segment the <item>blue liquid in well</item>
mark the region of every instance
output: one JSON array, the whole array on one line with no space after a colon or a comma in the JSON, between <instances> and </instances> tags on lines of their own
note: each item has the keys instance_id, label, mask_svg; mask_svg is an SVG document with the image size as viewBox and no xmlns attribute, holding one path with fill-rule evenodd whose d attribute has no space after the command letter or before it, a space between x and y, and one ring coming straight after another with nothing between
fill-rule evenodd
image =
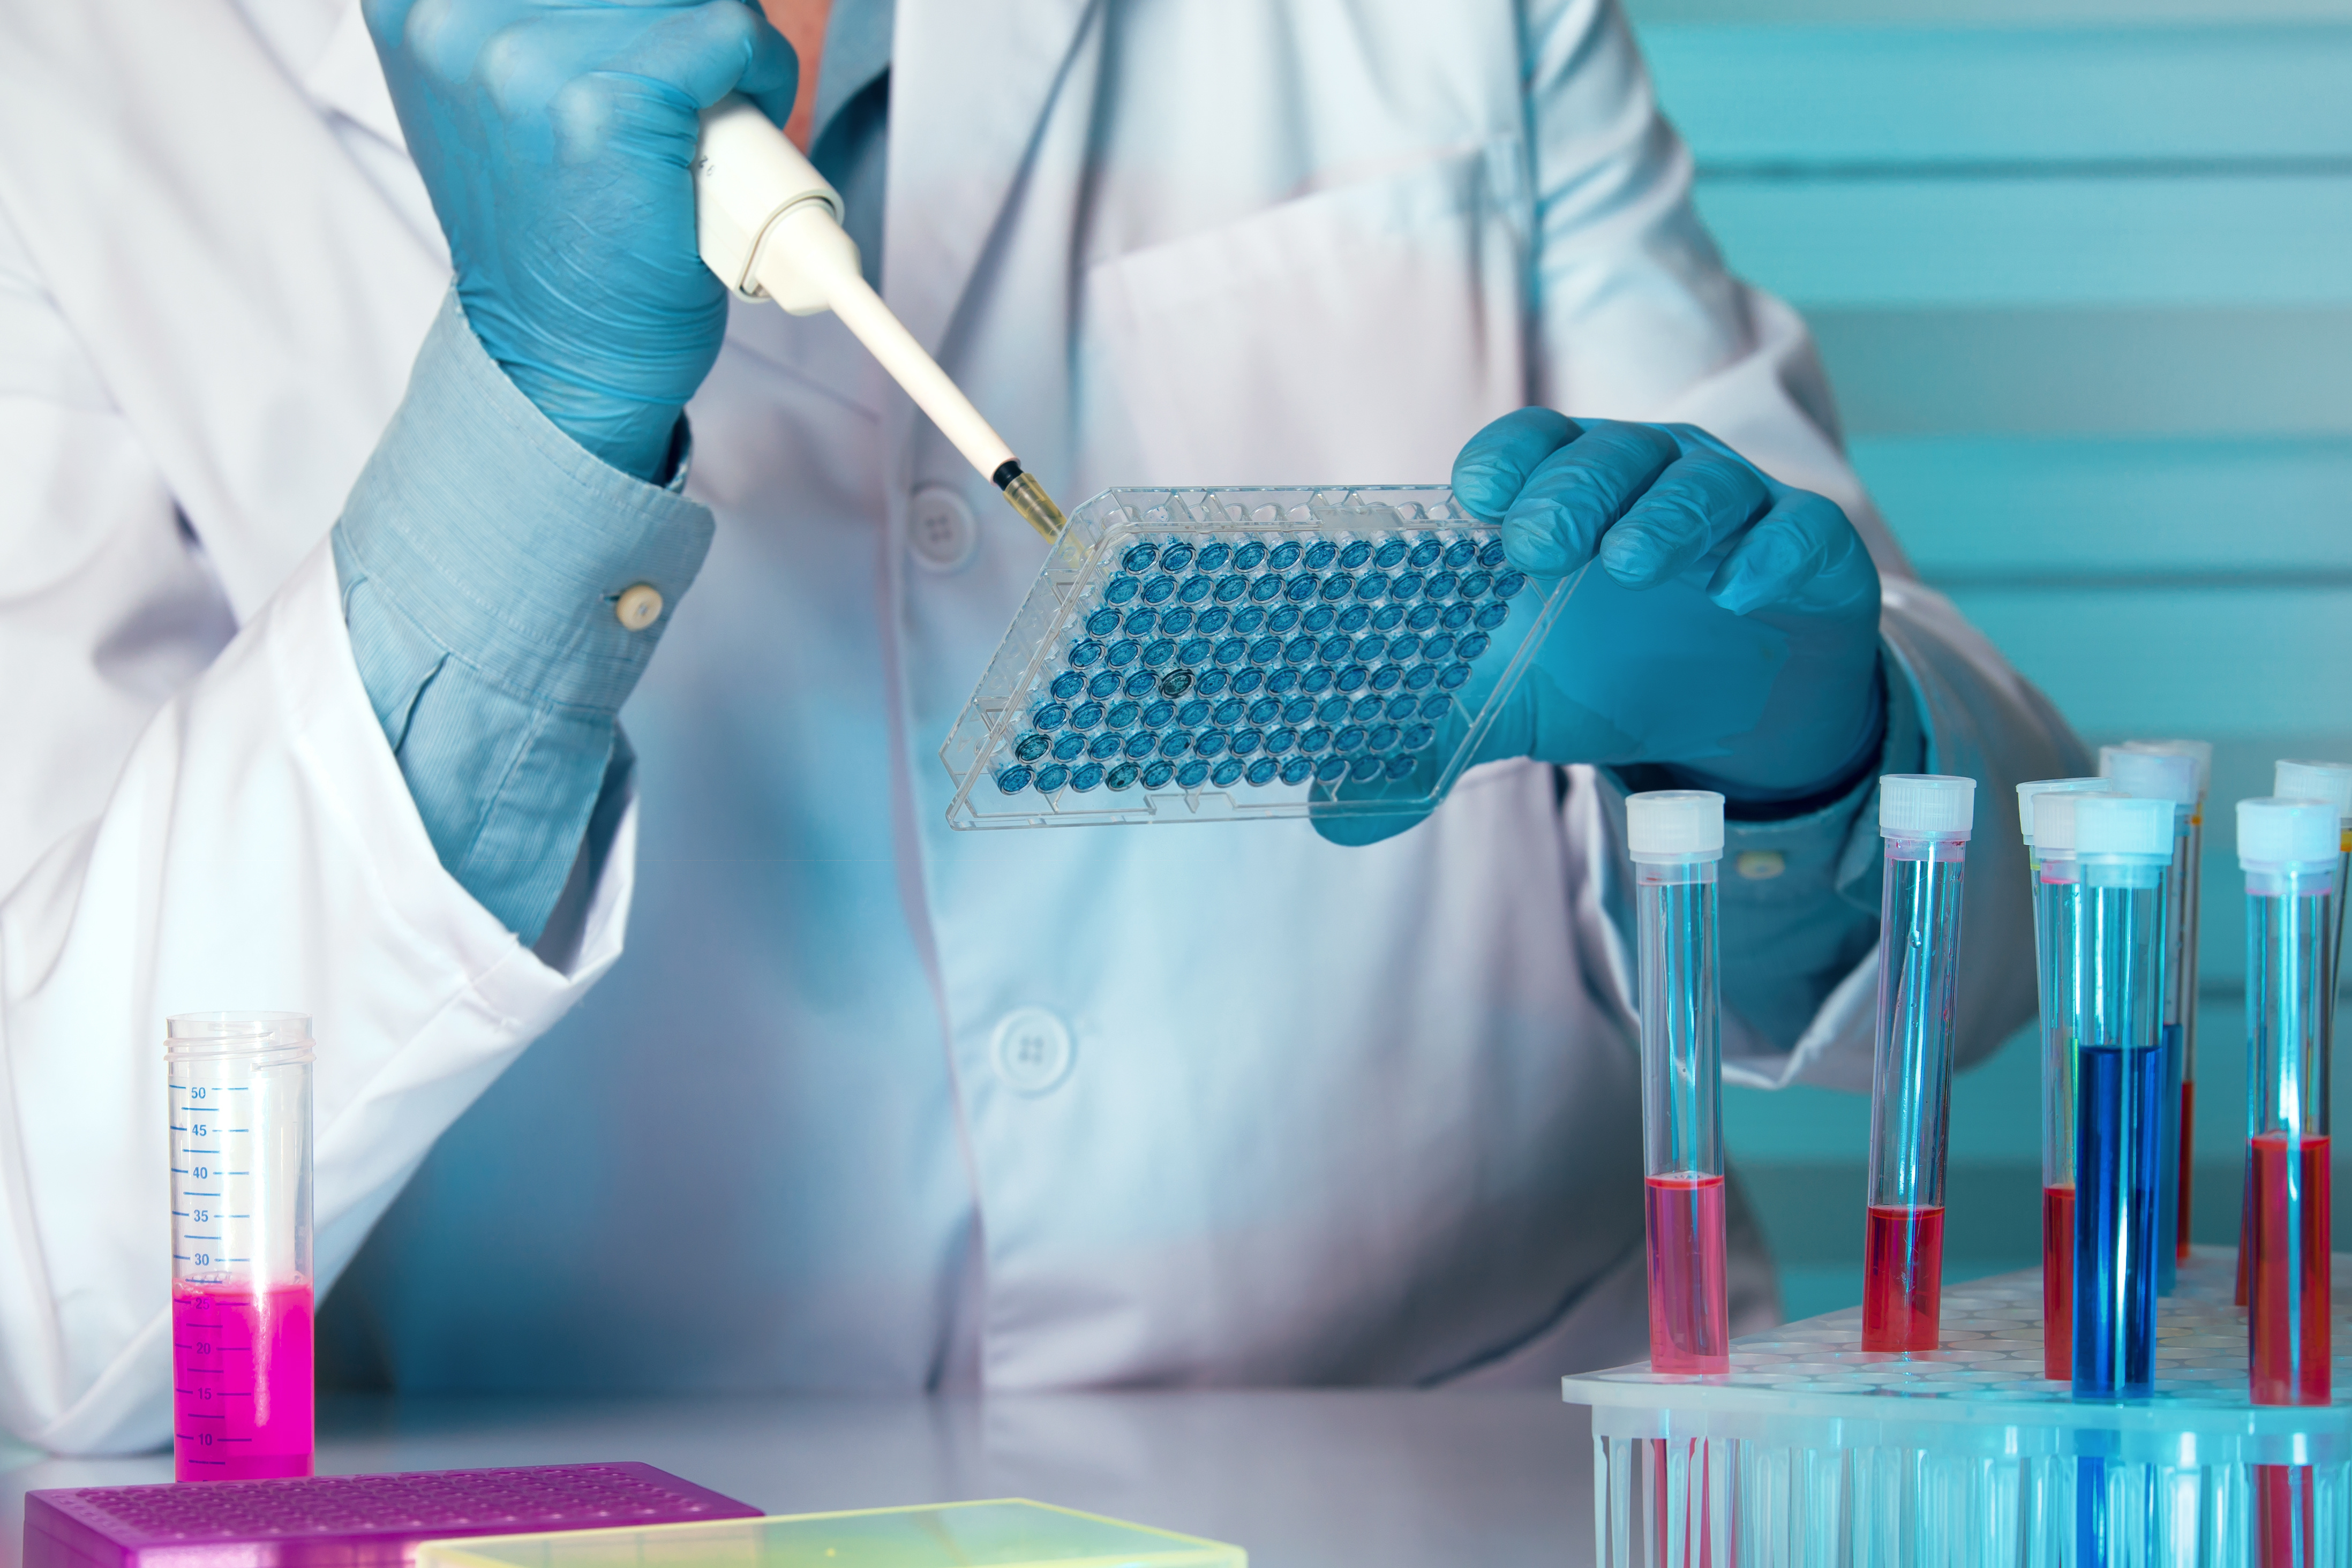
<instances>
[{"instance_id":1,"label":"blue liquid in well","mask_svg":"<svg viewBox=\"0 0 2352 1568\"><path fill-rule=\"evenodd\" d=\"M1031 698L1030 722L1006 737L990 777L1005 792L1178 787L1361 782L1409 778L1437 737L1430 722L1443 716L1491 639L1468 622L1494 625L1527 580L1506 566L1498 540L1481 547L1420 535L1378 541L1286 540L1277 545L1134 539L1119 549L1099 595L1076 613L1060 669L1048 671Z\"/></svg>"},{"instance_id":2,"label":"blue liquid in well","mask_svg":"<svg viewBox=\"0 0 2352 1568\"><path fill-rule=\"evenodd\" d=\"M2165 1049L2084 1045L2079 1052L2073 1372L2073 1391L2078 1398L2143 1397L2152 1392L2162 1099L2168 1078Z\"/></svg>"}]
</instances>

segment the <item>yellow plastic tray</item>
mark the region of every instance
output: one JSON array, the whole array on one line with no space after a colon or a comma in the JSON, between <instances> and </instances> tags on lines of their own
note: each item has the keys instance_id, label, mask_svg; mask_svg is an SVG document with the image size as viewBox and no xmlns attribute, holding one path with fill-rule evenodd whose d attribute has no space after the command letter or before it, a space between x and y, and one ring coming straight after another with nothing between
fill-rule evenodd
<instances>
[{"instance_id":1,"label":"yellow plastic tray","mask_svg":"<svg viewBox=\"0 0 2352 1568\"><path fill-rule=\"evenodd\" d=\"M1237 1547L1023 1500L1003 1500L929 1506L423 1542L416 1553L419 1568L1246 1568L1246 1552Z\"/></svg>"}]
</instances>

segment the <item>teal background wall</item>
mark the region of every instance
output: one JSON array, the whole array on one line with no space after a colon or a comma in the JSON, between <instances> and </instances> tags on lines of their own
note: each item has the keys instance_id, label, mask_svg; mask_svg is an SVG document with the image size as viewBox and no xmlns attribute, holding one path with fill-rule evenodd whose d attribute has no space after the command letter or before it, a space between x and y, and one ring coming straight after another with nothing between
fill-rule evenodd
<instances>
[{"instance_id":1,"label":"teal background wall","mask_svg":"<svg viewBox=\"0 0 2352 1568\"><path fill-rule=\"evenodd\" d=\"M2233 1239L2243 1123L2242 922L2228 806L2267 790L2278 756L2352 758L2352 0L1629 0L1664 105L1696 152L1698 204L1734 269L1803 310L1830 368L1853 460L1927 580L1951 595L2095 744L2137 735L2200 736L2216 743L2215 828L2206 859L2197 1226L2200 1239ZM1773 1239L1791 1316L1857 1301L1867 1101L1818 1091L1726 1092L1729 1145ZM2022 1035L1955 1087L1948 1279L2038 1262L2037 1064Z\"/></svg>"}]
</instances>

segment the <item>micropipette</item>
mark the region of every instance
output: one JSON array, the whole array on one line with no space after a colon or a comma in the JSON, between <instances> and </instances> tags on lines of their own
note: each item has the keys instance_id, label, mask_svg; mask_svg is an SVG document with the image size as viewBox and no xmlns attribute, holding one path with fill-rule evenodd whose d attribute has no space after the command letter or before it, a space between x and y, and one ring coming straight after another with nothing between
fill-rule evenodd
<instances>
[{"instance_id":1,"label":"micropipette","mask_svg":"<svg viewBox=\"0 0 2352 1568\"><path fill-rule=\"evenodd\" d=\"M856 246L841 226L844 206L838 193L759 108L737 94L704 111L693 172L700 255L712 271L741 298L772 300L792 315L834 312L973 467L999 488L1013 509L1050 543L1059 539L1066 519L1045 489L863 277Z\"/></svg>"},{"instance_id":2,"label":"micropipette","mask_svg":"<svg viewBox=\"0 0 2352 1568\"><path fill-rule=\"evenodd\" d=\"M2195 923L2196 866L2200 815L2199 769L2196 758L2187 751L2161 749L2163 743L2138 742L2101 748L2101 771L2115 790L2133 797L2168 800L2173 807L2174 850L2164 880L2164 943L2159 956L2159 1042L2166 1077L2161 1133L2158 1227L2163 1241L2156 1259L2158 1293L2168 1296L2174 1287L2182 1227L2179 1219L2186 1141L2182 1114L2194 1088L2189 1042L2195 1005L2196 955L2191 939Z\"/></svg>"},{"instance_id":3,"label":"micropipette","mask_svg":"<svg viewBox=\"0 0 2352 1568\"><path fill-rule=\"evenodd\" d=\"M1627 834L1636 888L1650 1335L1653 1368L1666 1374L1719 1374L1729 1370L1724 1173L1720 1131L1720 1052L1717 969L1717 872L1724 843L1722 795L1706 791L1655 791L1627 798Z\"/></svg>"},{"instance_id":4,"label":"micropipette","mask_svg":"<svg viewBox=\"0 0 2352 1568\"><path fill-rule=\"evenodd\" d=\"M283 1013L200 1013L169 1018L166 1047L173 1249L172 1297L175 1477L180 1481L310 1477L313 1459L313 1343L311 1047L308 1017Z\"/></svg>"},{"instance_id":5,"label":"micropipette","mask_svg":"<svg viewBox=\"0 0 2352 1568\"><path fill-rule=\"evenodd\" d=\"M2245 879L2248 915L2249 1163L2252 1189L2248 1317L2250 1398L2258 1406L2326 1405L2331 1400L2329 1091L2333 1010L2331 947L2336 928L2341 833L2336 805L2331 800L2265 799L2238 802L2238 851ZM2305 1467L2256 1466L2257 1534L2264 1563L2312 1562L2310 1472Z\"/></svg>"},{"instance_id":6,"label":"micropipette","mask_svg":"<svg viewBox=\"0 0 2352 1568\"><path fill-rule=\"evenodd\" d=\"M2067 966L2072 963L2080 904L2074 853L2073 796L2105 791L2105 779L2069 779L2022 783L2017 787L2020 824L2032 882L2042 1052L2042 1269L2044 1377L2070 1380L2074 1182L2075 1040L2066 1020Z\"/></svg>"},{"instance_id":7,"label":"micropipette","mask_svg":"<svg viewBox=\"0 0 2352 1568\"><path fill-rule=\"evenodd\" d=\"M1975 780L1960 777L1889 775L1880 779L1880 829L1885 842L1862 1345L1865 1351L1934 1351L1938 1334L1951 1050L1965 858L1972 826Z\"/></svg>"}]
</instances>

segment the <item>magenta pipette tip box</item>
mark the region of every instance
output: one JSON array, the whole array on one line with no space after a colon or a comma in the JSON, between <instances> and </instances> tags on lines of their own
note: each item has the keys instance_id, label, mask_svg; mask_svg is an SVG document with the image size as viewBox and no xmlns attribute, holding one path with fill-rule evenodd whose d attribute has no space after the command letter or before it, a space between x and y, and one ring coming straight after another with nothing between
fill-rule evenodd
<instances>
[{"instance_id":1,"label":"magenta pipette tip box","mask_svg":"<svg viewBox=\"0 0 2352 1568\"><path fill-rule=\"evenodd\" d=\"M417 1542L446 1538L621 1527L759 1516L761 1511L642 1463L623 1462L355 1476L47 1490L26 1493L23 1568L391 1568L412 1562Z\"/></svg>"}]
</instances>

